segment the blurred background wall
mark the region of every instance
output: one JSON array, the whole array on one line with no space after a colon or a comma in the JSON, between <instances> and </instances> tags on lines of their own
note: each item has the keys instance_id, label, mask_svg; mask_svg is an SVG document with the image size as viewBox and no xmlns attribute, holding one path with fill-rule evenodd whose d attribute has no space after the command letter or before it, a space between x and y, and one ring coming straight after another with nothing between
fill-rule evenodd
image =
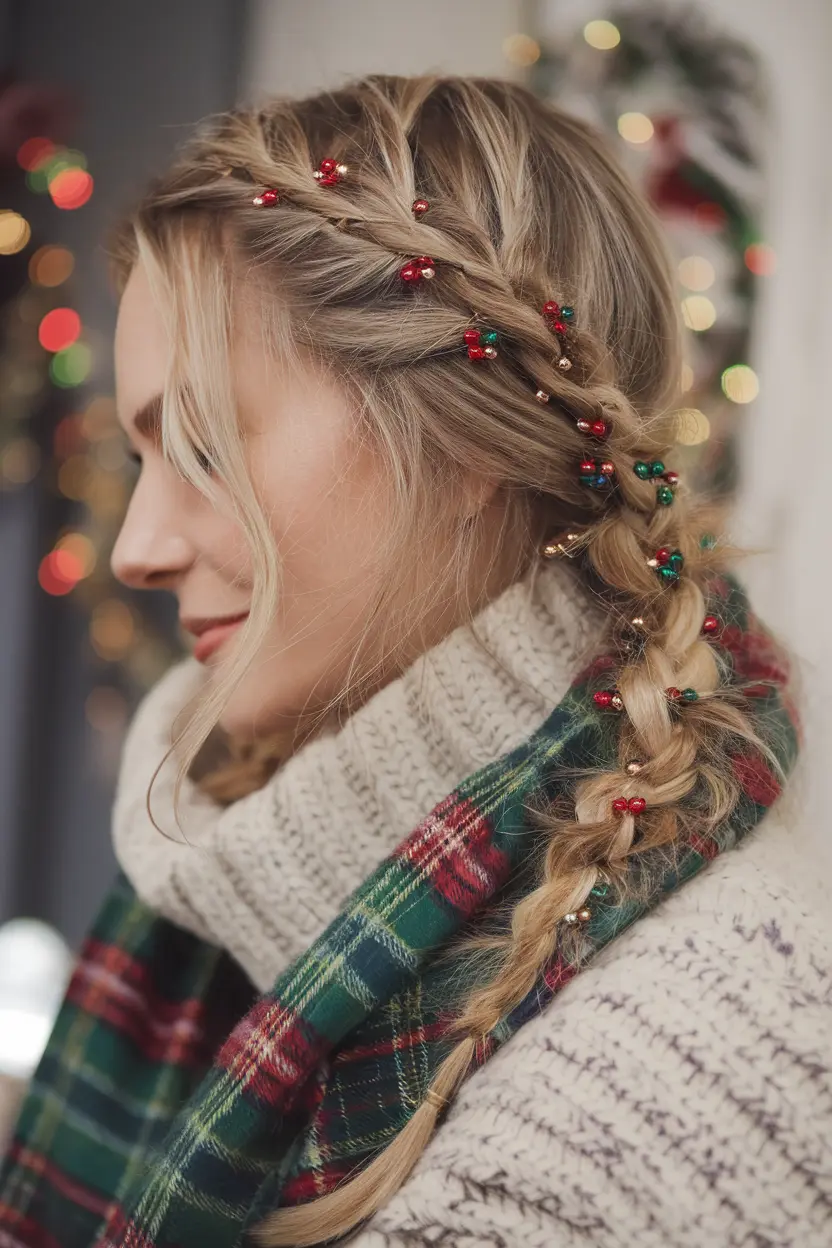
<instances>
[{"instance_id":1,"label":"blurred background wall","mask_svg":"<svg viewBox=\"0 0 832 1248\"><path fill-rule=\"evenodd\" d=\"M107 284L105 245L107 226L198 117L266 92L306 92L367 71L410 73L432 69L515 78L602 123L661 210L680 262L680 294L692 332L687 406L678 426L684 470L735 500L735 536L763 550L743 571L765 616L787 636L805 665L812 775L803 787L805 827L829 862L824 764L832 746L826 703L830 701L827 548L832 541L826 472L832 458L826 370L832 336L832 187L827 130L831 101L832 6L825 0L700 0L658 0L617 4L597 0L220 0L79 0L0 0L0 439L0 633L0 924L19 915L42 919L75 948L113 872L108 818L124 730L139 697L184 650L172 600L129 594L110 580L107 559L130 488L114 421L111 359L115 304Z\"/></svg>"}]
</instances>

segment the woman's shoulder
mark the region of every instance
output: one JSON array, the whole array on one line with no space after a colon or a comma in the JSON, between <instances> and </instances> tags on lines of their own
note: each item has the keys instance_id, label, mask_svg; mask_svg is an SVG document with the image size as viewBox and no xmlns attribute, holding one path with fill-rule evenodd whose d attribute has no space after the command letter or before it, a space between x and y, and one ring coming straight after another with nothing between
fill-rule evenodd
<instances>
[{"instance_id":1,"label":"woman's shoulder","mask_svg":"<svg viewBox=\"0 0 832 1248\"><path fill-rule=\"evenodd\" d=\"M831 1054L832 954L829 920L790 867L798 850L786 825L766 820L744 846L726 855L608 946L563 992L469 1080L402 1191L366 1228L361 1248L433 1242L441 1227L454 1244L522 1243L571 1248L581 1245L699 1248L709 1241L730 1248L752 1242L795 1243L821 1248L832 1242L832 1194L828 1180L828 1141L832 1136Z\"/></svg>"}]
</instances>

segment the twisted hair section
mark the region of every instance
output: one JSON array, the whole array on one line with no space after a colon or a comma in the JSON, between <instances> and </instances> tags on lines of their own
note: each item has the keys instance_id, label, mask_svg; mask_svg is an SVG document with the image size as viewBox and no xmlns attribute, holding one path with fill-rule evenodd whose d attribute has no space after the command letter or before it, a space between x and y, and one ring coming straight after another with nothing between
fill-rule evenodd
<instances>
[{"instance_id":1,"label":"twisted hair section","mask_svg":"<svg viewBox=\"0 0 832 1248\"><path fill-rule=\"evenodd\" d=\"M557 950L565 916L575 916L600 881L623 887L632 855L706 834L731 813L739 795L728 757L740 742L765 751L703 632L708 580L721 570L724 547L702 548L708 510L680 486L670 507L657 505L656 486L632 468L671 451L669 416L678 397L680 330L673 280L653 216L593 129L511 84L473 79L373 77L304 101L272 100L210 119L115 235L116 279L122 284L138 257L144 261L169 312L173 354L163 416L169 453L184 475L209 491L193 459L194 445L210 458L232 495L255 561L255 599L226 678L189 720L181 739L186 774L270 625L281 573L232 418L227 366L235 307L255 308L267 348L288 361L310 359L336 376L353 400L359 434L373 439L385 456L396 505L385 551L388 591L405 552L449 530L444 502L465 467L501 483L507 515L493 558L508 583L538 559L542 541L565 527L580 533L573 568L608 613L607 644L619 699L618 767L571 777L568 801L529 810L544 835L535 883L501 930L473 941L495 954L493 974L462 1004L452 1030L453 1045L416 1111L392 1144L354 1179L309 1204L276 1212L256 1232L263 1245L312 1244L346 1232L382 1205L408 1176L485 1036L526 995ZM230 745L227 763L199 777L202 788L227 803L260 786L325 713L350 712L380 675L358 645L338 707L315 708L295 739ZM476 523L448 538L447 580L428 592L457 592L481 536ZM540 313L550 298L577 308L569 334L570 371L557 367L561 346ZM616 489L602 495L580 484L579 464L589 454L614 462ZM499 359L472 365L461 343L471 324L498 332ZM679 551L686 561L677 585L663 582L648 561L662 547ZM413 289L400 280L401 265L422 254L435 260L436 278ZM311 172L330 156L349 170L335 186L320 187ZM395 653L396 623L383 591L370 613L391 630L385 671ZM578 421L603 422L610 430L602 448L578 429ZM681 713L667 696L670 688L694 688L699 698ZM643 813L613 811L613 800L639 795L647 802ZM254 207L253 194L273 186L280 194L273 208ZM422 216L411 211L417 197L431 205Z\"/></svg>"}]
</instances>

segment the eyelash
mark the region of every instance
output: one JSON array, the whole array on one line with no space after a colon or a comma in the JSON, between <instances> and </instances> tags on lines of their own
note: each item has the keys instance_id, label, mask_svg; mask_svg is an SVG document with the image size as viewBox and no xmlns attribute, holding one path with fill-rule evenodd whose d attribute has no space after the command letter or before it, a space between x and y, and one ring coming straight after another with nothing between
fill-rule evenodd
<instances>
[{"instance_id":1,"label":"eyelash","mask_svg":"<svg viewBox=\"0 0 832 1248\"><path fill-rule=\"evenodd\" d=\"M210 462L202 452L194 448L195 454L200 466L207 475L211 475L212 469ZM142 465L142 458L139 454L132 450L126 452L128 460L140 469Z\"/></svg>"}]
</instances>

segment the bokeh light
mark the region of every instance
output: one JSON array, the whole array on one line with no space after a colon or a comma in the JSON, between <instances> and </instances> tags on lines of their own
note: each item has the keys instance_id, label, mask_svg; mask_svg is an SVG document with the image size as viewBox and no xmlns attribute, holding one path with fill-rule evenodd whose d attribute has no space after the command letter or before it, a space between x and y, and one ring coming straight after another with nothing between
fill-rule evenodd
<instances>
[{"instance_id":1,"label":"bokeh light","mask_svg":"<svg viewBox=\"0 0 832 1248\"><path fill-rule=\"evenodd\" d=\"M89 458L81 453L69 457L58 469L57 480L58 489L62 495L75 501L86 501L92 472Z\"/></svg>"},{"instance_id":2,"label":"bokeh light","mask_svg":"<svg viewBox=\"0 0 832 1248\"><path fill-rule=\"evenodd\" d=\"M775 272L777 263L776 253L770 245L762 243L753 243L746 248L744 254L744 260L748 269L757 276L770 276Z\"/></svg>"},{"instance_id":3,"label":"bokeh light","mask_svg":"<svg viewBox=\"0 0 832 1248\"><path fill-rule=\"evenodd\" d=\"M55 354L50 362L49 370L50 376L54 384L63 388L69 388L79 385L88 377L92 362L92 353L87 344L76 342L64 350L59 351Z\"/></svg>"},{"instance_id":4,"label":"bokeh light","mask_svg":"<svg viewBox=\"0 0 832 1248\"><path fill-rule=\"evenodd\" d=\"M707 417L701 410L694 408L684 408L675 413L675 433L676 441L684 445L693 446L706 442L710 435L710 423Z\"/></svg>"},{"instance_id":5,"label":"bokeh light","mask_svg":"<svg viewBox=\"0 0 832 1248\"><path fill-rule=\"evenodd\" d=\"M503 48L504 54L510 63L522 67L527 67L532 65L540 58L541 52L540 46L535 39L526 34L517 33L509 36L503 41Z\"/></svg>"},{"instance_id":6,"label":"bokeh light","mask_svg":"<svg viewBox=\"0 0 832 1248\"><path fill-rule=\"evenodd\" d=\"M90 625L90 640L97 654L104 660L113 662L121 660L135 642L137 629L133 614L126 603L118 599L112 598L99 603L94 609Z\"/></svg>"},{"instance_id":7,"label":"bokeh light","mask_svg":"<svg viewBox=\"0 0 832 1248\"><path fill-rule=\"evenodd\" d=\"M692 255L681 260L678 266L678 272L681 283L690 290L700 292L709 289L714 283L716 276L715 268L711 262L702 256Z\"/></svg>"},{"instance_id":8,"label":"bokeh light","mask_svg":"<svg viewBox=\"0 0 832 1248\"><path fill-rule=\"evenodd\" d=\"M38 578L41 588L51 596L61 596L69 593L83 577L83 565L78 557L70 550L55 549L43 558L39 567Z\"/></svg>"},{"instance_id":9,"label":"bokeh light","mask_svg":"<svg viewBox=\"0 0 832 1248\"><path fill-rule=\"evenodd\" d=\"M38 473L41 461L40 451L36 443L30 438L20 437L12 440L4 447L0 459L0 484L19 486L29 483Z\"/></svg>"},{"instance_id":10,"label":"bokeh light","mask_svg":"<svg viewBox=\"0 0 832 1248\"><path fill-rule=\"evenodd\" d=\"M628 142L638 145L649 142L654 134L654 126L649 117L642 113L636 112L627 112L618 117L617 127L620 135Z\"/></svg>"},{"instance_id":11,"label":"bokeh light","mask_svg":"<svg viewBox=\"0 0 832 1248\"><path fill-rule=\"evenodd\" d=\"M57 352L62 351L76 342L81 332L81 322L79 314L72 308L59 307L52 310L45 315L39 325L38 336L41 345L50 352Z\"/></svg>"},{"instance_id":12,"label":"bokeh light","mask_svg":"<svg viewBox=\"0 0 832 1248\"><path fill-rule=\"evenodd\" d=\"M62 171L49 181L49 192L56 206L65 210L73 210L79 208L88 202L93 192L94 186L92 176L85 170L73 167Z\"/></svg>"},{"instance_id":13,"label":"bokeh light","mask_svg":"<svg viewBox=\"0 0 832 1248\"><path fill-rule=\"evenodd\" d=\"M746 404L751 402L759 395L760 385L757 375L752 368L743 364L736 364L724 370L721 377L721 384L723 392L730 401L739 404Z\"/></svg>"},{"instance_id":14,"label":"bokeh light","mask_svg":"<svg viewBox=\"0 0 832 1248\"><path fill-rule=\"evenodd\" d=\"M692 295L682 300L682 308L685 326L697 332L701 332L710 329L716 321L717 316L715 307L710 299L702 295Z\"/></svg>"},{"instance_id":15,"label":"bokeh light","mask_svg":"<svg viewBox=\"0 0 832 1248\"><path fill-rule=\"evenodd\" d=\"M94 442L109 438L118 430L114 399L110 396L100 395L91 400L82 417L82 429L84 437L89 441Z\"/></svg>"},{"instance_id":16,"label":"bokeh light","mask_svg":"<svg viewBox=\"0 0 832 1248\"><path fill-rule=\"evenodd\" d=\"M126 725L129 711L127 700L121 692L112 686L104 685L92 689L85 702L85 714L88 722L95 730L105 734L120 733Z\"/></svg>"},{"instance_id":17,"label":"bokeh light","mask_svg":"<svg viewBox=\"0 0 832 1248\"><path fill-rule=\"evenodd\" d=\"M10 210L0 210L0 254L8 255L17 253L23 249L29 241L31 236L31 228L27 220L18 213Z\"/></svg>"},{"instance_id":18,"label":"bokeh light","mask_svg":"<svg viewBox=\"0 0 832 1248\"><path fill-rule=\"evenodd\" d=\"M56 550L69 552L81 570L80 580L90 576L94 570L97 562L97 554L94 546L89 537L82 533L76 532L70 532L59 539L55 546Z\"/></svg>"},{"instance_id":19,"label":"bokeh light","mask_svg":"<svg viewBox=\"0 0 832 1248\"><path fill-rule=\"evenodd\" d=\"M42 166L56 150L54 142L46 137L38 136L26 140L17 151L17 161L21 168L27 171L35 170Z\"/></svg>"},{"instance_id":20,"label":"bokeh light","mask_svg":"<svg viewBox=\"0 0 832 1248\"><path fill-rule=\"evenodd\" d=\"M721 230L726 222L726 215L724 209L717 203L710 201L703 201L694 207L694 217L699 228L707 232L715 232Z\"/></svg>"},{"instance_id":21,"label":"bokeh light","mask_svg":"<svg viewBox=\"0 0 832 1248\"><path fill-rule=\"evenodd\" d=\"M583 34L586 41L590 46L598 50L610 50L618 46L621 40L620 30L609 20L592 20L585 25Z\"/></svg>"},{"instance_id":22,"label":"bokeh light","mask_svg":"<svg viewBox=\"0 0 832 1248\"><path fill-rule=\"evenodd\" d=\"M29 277L31 282L44 287L56 287L68 279L74 268L74 257L66 247L46 245L39 248L31 257L29 263Z\"/></svg>"},{"instance_id":23,"label":"bokeh light","mask_svg":"<svg viewBox=\"0 0 832 1248\"><path fill-rule=\"evenodd\" d=\"M680 383L682 392L685 393L692 389L694 382L694 372L689 363L683 363L681 370L681 376Z\"/></svg>"}]
</instances>

